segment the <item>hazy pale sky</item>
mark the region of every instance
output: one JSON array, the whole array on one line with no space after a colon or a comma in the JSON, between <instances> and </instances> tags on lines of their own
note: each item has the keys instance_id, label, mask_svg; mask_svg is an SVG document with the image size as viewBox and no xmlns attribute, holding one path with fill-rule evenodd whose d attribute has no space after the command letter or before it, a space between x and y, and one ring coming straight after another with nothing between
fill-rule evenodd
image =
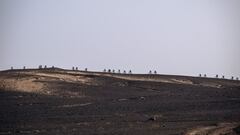
<instances>
[{"instance_id":1,"label":"hazy pale sky","mask_svg":"<svg viewBox=\"0 0 240 135\"><path fill-rule=\"evenodd\" d=\"M16 68L29 67L38 67L39 64L43 65L56 66L69 69L73 66L77 66L81 69L87 67L91 70L97 70L101 71L105 68L131 70L136 73L146 73L150 70L156 70L160 73L165 74L197 75L200 73L205 73L212 76L216 74L230 76L240 76L240 0L0 0L0 70L7 69L12 66Z\"/></svg>"}]
</instances>

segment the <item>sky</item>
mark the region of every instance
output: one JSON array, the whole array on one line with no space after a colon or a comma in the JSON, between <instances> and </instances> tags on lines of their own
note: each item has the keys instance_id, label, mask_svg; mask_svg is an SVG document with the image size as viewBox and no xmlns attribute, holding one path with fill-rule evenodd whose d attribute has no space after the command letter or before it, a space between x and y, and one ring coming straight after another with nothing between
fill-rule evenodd
<instances>
[{"instance_id":1,"label":"sky","mask_svg":"<svg viewBox=\"0 0 240 135\"><path fill-rule=\"evenodd\" d=\"M87 68L91 70L101 71L105 68L110 69L132 70L133 73L148 73L149 70L155 70L160 74L192 75L195 76L201 73L210 76L220 75L240 77L240 0L20 0L0 0L0 70L8 69L12 66L15 68L21 68L25 66L28 68L36 68L41 65L55 66L70 69L75 66L81 69Z\"/></svg>"}]
</instances>

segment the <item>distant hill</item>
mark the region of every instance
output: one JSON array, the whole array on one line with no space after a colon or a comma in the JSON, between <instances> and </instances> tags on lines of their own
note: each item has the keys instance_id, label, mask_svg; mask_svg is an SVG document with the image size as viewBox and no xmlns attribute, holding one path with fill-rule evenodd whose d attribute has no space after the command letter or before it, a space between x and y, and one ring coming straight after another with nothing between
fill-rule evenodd
<instances>
[{"instance_id":1,"label":"distant hill","mask_svg":"<svg viewBox=\"0 0 240 135\"><path fill-rule=\"evenodd\" d=\"M46 69L38 69L8 70L0 72L0 104L1 108L0 115L0 134L42 134L46 135L59 134L67 134L71 135L76 134L134 134L143 135L160 134L164 135L183 134L189 135L206 134L214 135L227 134L235 135L239 134L240 116L240 81L223 79L183 76L151 74L124 74L101 72L93 72L66 70L58 68L48 68Z\"/></svg>"}]
</instances>

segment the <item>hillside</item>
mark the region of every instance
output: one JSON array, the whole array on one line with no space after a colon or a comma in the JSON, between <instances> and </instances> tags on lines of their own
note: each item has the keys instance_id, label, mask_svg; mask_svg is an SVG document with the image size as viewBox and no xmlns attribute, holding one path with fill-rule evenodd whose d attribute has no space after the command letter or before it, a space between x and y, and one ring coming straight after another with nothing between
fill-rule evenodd
<instances>
[{"instance_id":1,"label":"hillside","mask_svg":"<svg viewBox=\"0 0 240 135\"><path fill-rule=\"evenodd\" d=\"M73 71L55 68L53 69L41 69L9 70L0 72L0 104L1 108L0 115L0 134L42 134L47 135L58 134L67 135L81 134L85 135L100 134L117 134L160 135L158 134L166 135L181 134L192 135L203 134L218 135L222 134L235 135L240 133L240 81L223 79L205 78L182 76L165 75L131 74L119 74L96 72Z\"/></svg>"}]
</instances>

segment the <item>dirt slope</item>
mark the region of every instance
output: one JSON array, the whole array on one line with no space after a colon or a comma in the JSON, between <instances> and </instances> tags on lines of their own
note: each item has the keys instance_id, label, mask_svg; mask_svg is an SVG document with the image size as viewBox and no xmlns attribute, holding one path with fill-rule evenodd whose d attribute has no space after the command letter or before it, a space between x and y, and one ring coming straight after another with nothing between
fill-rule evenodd
<instances>
[{"instance_id":1,"label":"dirt slope","mask_svg":"<svg viewBox=\"0 0 240 135\"><path fill-rule=\"evenodd\" d=\"M142 75L114 74L94 72L85 72L56 69L44 69L40 70L30 69L28 70L20 70L4 71L0 72L0 134L68 134L72 135L77 134L130 134L147 135L151 134L174 135L172 134L200 135L210 134L211 135L218 135L223 134L234 135L239 134L240 110L240 81L180 76L156 75Z\"/></svg>"}]
</instances>

